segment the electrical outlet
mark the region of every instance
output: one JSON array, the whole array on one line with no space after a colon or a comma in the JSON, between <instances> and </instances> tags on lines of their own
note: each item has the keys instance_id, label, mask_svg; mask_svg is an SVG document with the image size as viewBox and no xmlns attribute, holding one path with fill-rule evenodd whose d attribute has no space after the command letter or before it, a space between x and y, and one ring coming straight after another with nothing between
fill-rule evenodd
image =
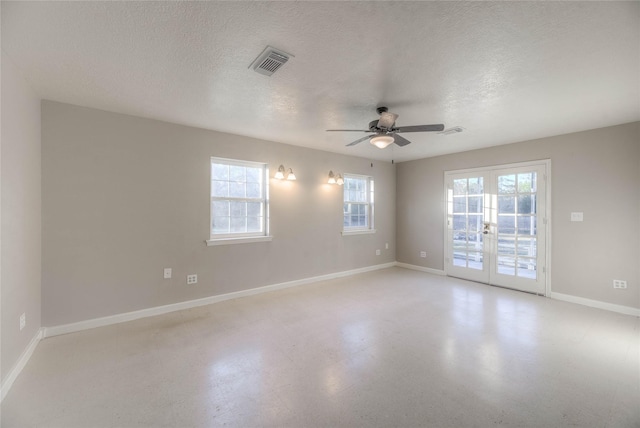
<instances>
[{"instance_id":1,"label":"electrical outlet","mask_svg":"<svg viewBox=\"0 0 640 428\"><path fill-rule=\"evenodd\" d=\"M376 254L377 256L381 255L381 250L379 249L376 250Z\"/></svg>"},{"instance_id":2,"label":"electrical outlet","mask_svg":"<svg viewBox=\"0 0 640 428\"><path fill-rule=\"evenodd\" d=\"M172 276L172 268L164 268L164 279L170 279Z\"/></svg>"},{"instance_id":3,"label":"electrical outlet","mask_svg":"<svg viewBox=\"0 0 640 428\"><path fill-rule=\"evenodd\" d=\"M389 244L387 243L385 243L385 249L389 250L387 249L389 249Z\"/></svg>"},{"instance_id":4,"label":"electrical outlet","mask_svg":"<svg viewBox=\"0 0 640 428\"><path fill-rule=\"evenodd\" d=\"M20 317L19 321L20 329L21 330L23 330L25 328L26 324L26 313L23 313Z\"/></svg>"},{"instance_id":5,"label":"electrical outlet","mask_svg":"<svg viewBox=\"0 0 640 428\"><path fill-rule=\"evenodd\" d=\"M426 251L421 251L420 253L420 257L422 258L426 258L427 254L426 256Z\"/></svg>"},{"instance_id":6,"label":"electrical outlet","mask_svg":"<svg viewBox=\"0 0 640 428\"><path fill-rule=\"evenodd\" d=\"M187 284L190 285L198 283L197 274L189 274L191 275L187 275Z\"/></svg>"},{"instance_id":7,"label":"electrical outlet","mask_svg":"<svg viewBox=\"0 0 640 428\"><path fill-rule=\"evenodd\" d=\"M615 280L614 278L613 283L613 288L618 289L626 289L627 287L627 281L623 280Z\"/></svg>"}]
</instances>

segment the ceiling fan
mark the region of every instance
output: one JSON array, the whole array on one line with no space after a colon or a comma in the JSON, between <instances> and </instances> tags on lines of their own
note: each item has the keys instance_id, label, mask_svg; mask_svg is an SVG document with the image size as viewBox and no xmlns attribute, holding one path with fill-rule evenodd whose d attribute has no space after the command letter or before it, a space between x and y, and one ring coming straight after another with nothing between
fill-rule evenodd
<instances>
[{"instance_id":1,"label":"ceiling fan","mask_svg":"<svg viewBox=\"0 0 640 428\"><path fill-rule=\"evenodd\" d=\"M381 149L383 149L393 143L399 146L406 146L412 142L397 134L411 132L438 132L444 130L444 124L423 125L396 127L395 122L399 115L393 113L389 113L387 107L378 107L377 111L381 118L370 122L368 130L349 130L345 129L331 130L326 130L330 132L338 132L342 131L349 132L367 132L371 134L346 145L353 146L369 139L370 143Z\"/></svg>"}]
</instances>

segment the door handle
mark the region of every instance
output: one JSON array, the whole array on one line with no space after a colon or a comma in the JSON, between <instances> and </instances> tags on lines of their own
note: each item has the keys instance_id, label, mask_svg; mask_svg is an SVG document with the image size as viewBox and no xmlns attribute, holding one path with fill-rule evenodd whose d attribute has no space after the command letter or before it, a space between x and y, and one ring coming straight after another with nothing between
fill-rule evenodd
<instances>
[{"instance_id":1,"label":"door handle","mask_svg":"<svg viewBox=\"0 0 640 428\"><path fill-rule=\"evenodd\" d=\"M488 235L490 231L490 223L486 222L485 222L483 226L483 234Z\"/></svg>"}]
</instances>

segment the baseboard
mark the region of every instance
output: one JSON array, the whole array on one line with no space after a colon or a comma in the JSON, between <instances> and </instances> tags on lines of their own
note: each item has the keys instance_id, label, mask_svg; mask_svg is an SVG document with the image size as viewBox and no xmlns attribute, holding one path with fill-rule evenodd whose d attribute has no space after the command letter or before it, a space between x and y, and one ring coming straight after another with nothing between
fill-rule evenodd
<instances>
[{"instance_id":1,"label":"baseboard","mask_svg":"<svg viewBox=\"0 0 640 428\"><path fill-rule=\"evenodd\" d=\"M312 277L254 288L225 294L160 306L83 321L44 328L44 337L50 337L130 321L138 319L211 304L232 299L254 295L322 281L388 268L395 266L396 262L388 263Z\"/></svg>"},{"instance_id":2,"label":"baseboard","mask_svg":"<svg viewBox=\"0 0 640 428\"><path fill-rule=\"evenodd\" d=\"M579 304L586 306L610 311L618 313L640 317L640 309L626 306L609 303L555 292L550 292L548 297L558 300ZM396 266L398 267L425 272L437 275L446 275L445 271L441 270L418 266L406 263L396 262Z\"/></svg>"},{"instance_id":3,"label":"baseboard","mask_svg":"<svg viewBox=\"0 0 640 428\"><path fill-rule=\"evenodd\" d=\"M425 272L437 275L444 276L446 275L445 271L443 270L436 269L425 267L409 264L406 263L396 262L396 266L399 267L418 271Z\"/></svg>"},{"instance_id":4,"label":"baseboard","mask_svg":"<svg viewBox=\"0 0 640 428\"><path fill-rule=\"evenodd\" d=\"M552 292L548 295L551 298L577 304L610 311L633 316L640 317L640 309L626 306L609 303L560 293Z\"/></svg>"},{"instance_id":5,"label":"baseboard","mask_svg":"<svg viewBox=\"0 0 640 428\"><path fill-rule=\"evenodd\" d=\"M24 350L16 363L9 372L7 376L0 387L0 402L4 399L14 382L25 366L33 354L38 344L43 337L43 329L40 328Z\"/></svg>"}]
</instances>

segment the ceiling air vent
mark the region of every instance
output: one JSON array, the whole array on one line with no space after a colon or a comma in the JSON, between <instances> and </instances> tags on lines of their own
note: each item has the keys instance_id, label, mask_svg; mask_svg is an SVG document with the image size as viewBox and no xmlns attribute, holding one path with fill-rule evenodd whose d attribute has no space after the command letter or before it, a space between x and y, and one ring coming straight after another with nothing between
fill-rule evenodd
<instances>
[{"instance_id":1,"label":"ceiling air vent","mask_svg":"<svg viewBox=\"0 0 640 428\"><path fill-rule=\"evenodd\" d=\"M268 76L270 76L289 60L289 58L294 56L269 46L267 46L264 50L249 67L258 73Z\"/></svg>"}]
</instances>

